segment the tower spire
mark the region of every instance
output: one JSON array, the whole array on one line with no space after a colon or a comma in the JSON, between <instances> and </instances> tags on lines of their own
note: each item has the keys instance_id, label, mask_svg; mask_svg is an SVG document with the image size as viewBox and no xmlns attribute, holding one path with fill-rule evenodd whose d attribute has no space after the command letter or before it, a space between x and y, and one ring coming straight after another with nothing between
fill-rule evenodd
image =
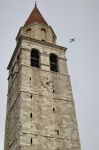
<instances>
[{"instance_id":1,"label":"tower spire","mask_svg":"<svg viewBox=\"0 0 99 150\"><path fill-rule=\"evenodd\" d=\"M35 22L39 23L40 24L48 25L46 21L42 15L37 7L37 0L35 0L35 5L30 15L25 23L24 27L25 26L30 25Z\"/></svg>"}]
</instances>

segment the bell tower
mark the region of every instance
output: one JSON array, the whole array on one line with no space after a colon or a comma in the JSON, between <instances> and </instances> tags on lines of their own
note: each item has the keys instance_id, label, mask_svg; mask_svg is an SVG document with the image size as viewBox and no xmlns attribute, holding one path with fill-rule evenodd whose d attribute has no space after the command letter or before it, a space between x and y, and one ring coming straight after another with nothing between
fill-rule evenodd
<instances>
[{"instance_id":1,"label":"bell tower","mask_svg":"<svg viewBox=\"0 0 99 150\"><path fill-rule=\"evenodd\" d=\"M4 150L80 150L80 143L79 139L77 123L76 119L74 102L73 98L71 85L70 78L67 67L66 48L56 44L56 40L57 38L51 26L49 26L37 7L36 3L35 6L29 17L25 23L20 29L16 39L17 43L14 52L10 61L8 65L9 74L8 81L8 90L7 109L6 116L5 139L5 146Z\"/></svg>"}]
</instances>

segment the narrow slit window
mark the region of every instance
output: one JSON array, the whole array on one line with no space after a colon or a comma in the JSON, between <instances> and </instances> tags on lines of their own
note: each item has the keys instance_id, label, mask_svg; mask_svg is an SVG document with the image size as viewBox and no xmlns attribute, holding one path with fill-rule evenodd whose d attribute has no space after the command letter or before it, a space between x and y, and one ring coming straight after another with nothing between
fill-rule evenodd
<instances>
[{"instance_id":1,"label":"narrow slit window","mask_svg":"<svg viewBox=\"0 0 99 150\"><path fill-rule=\"evenodd\" d=\"M53 112L55 112L55 108L53 106Z\"/></svg>"},{"instance_id":2,"label":"narrow slit window","mask_svg":"<svg viewBox=\"0 0 99 150\"><path fill-rule=\"evenodd\" d=\"M32 113L30 113L30 118L32 118Z\"/></svg>"},{"instance_id":3,"label":"narrow slit window","mask_svg":"<svg viewBox=\"0 0 99 150\"><path fill-rule=\"evenodd\" d=\"M59 130L57 130L57 135L59 135Z\"/></svg>"},{"instance_id":4,"label":"narrow slit window","mask_svg":"<svg viewBox=\"0 0 99 150\"><path fill-rule=\"evenodd\" d=\"M54 54L50 54L50 70L53 71L58 72L58 59L57 55Z\"/></svg>"},{"instance_id":5,"label":"narrow slit window","mask_svg":"<svg viewBox=\"0 0 99 150\"><path fill-rule=\"evenodd\" d=\"M33 141L31 137L31 145Z\"/></svg>"},{"instance_id":6,"label":"narrow slit window","mask_svg":"<svg viewBox=\"0 0 99 150\"><path fill-rule=\"evenodd\" d=\"M53 88L53 93L55 93L55 90Z\"/></svg>"},{"instance_id":7,"label":"narrow slit window","mask_svg":"<svg viewBox=\"0 0 99 150\"><path fill-rule=\"evenodd\" d=\"M42 41L45 41L46 39L46 31L43 27L41 30L41 33Z\"/></svg>"},{"instance_id":8,"label":"narrow slit window","mask_svg":"<svg viewBox=\"0 0 99 150\"><path fill-rule=\"evenodd\" d=\"M31 66L39 68L40 66L40 61L39 58L40 60L40 55L38 50L34 49L32 49L31 54Z\"/></svg>"},{"instance_id":9,"label":"narrow slit window","mask_svg":"<svg viewBox=\"0 0 99 150\"><path fill-rule=\"evenodd\" d=\"M31 76L29 79L30 85L31 83Z\"/></svg>"}]
</instances>

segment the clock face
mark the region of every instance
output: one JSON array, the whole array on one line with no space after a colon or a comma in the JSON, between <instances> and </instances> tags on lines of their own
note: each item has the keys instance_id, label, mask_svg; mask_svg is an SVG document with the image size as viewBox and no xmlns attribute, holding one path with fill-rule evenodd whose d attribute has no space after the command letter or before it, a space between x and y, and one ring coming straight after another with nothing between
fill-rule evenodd
<instances>
[{"instance_id":1,"label":"clock face","mask_svg":"<svg viewBox=\"0 0 99 150\"><path fill-rule=\"evenodd\" d=\"M41 86L43 89L44 90L45 89L46 90L54 93L54 82L50 79L47 77L43 77L45 78L42 78L40 82L41 82Z\"/></svg>"}]
</instances>

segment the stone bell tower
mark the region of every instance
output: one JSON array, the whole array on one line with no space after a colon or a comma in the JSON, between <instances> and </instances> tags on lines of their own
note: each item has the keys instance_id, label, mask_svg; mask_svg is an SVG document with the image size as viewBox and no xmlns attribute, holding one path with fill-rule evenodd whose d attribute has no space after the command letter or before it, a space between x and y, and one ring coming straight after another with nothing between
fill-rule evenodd
<instances>
[{"instance_id":1,"label":"stone bell tower","mask_svg":"<svg viewBox=\"0 0 99 150\"><path fill-rule=\"evenodd\" d=\"M9 74L8 81L8 89L7 112L6 118L5 137L5 146L4 150L80 150L80 144L76 119L74 102L73 98L71 85L67 67L67 59L65 58L66 48L56 44L56 36L51 26L50 27L41 14L36 5L35 6L29 17L23 27L21 27L18 34L16 39L17 43L14 52L10 61L8 65Z\"/></svg>"}]
</instances>

